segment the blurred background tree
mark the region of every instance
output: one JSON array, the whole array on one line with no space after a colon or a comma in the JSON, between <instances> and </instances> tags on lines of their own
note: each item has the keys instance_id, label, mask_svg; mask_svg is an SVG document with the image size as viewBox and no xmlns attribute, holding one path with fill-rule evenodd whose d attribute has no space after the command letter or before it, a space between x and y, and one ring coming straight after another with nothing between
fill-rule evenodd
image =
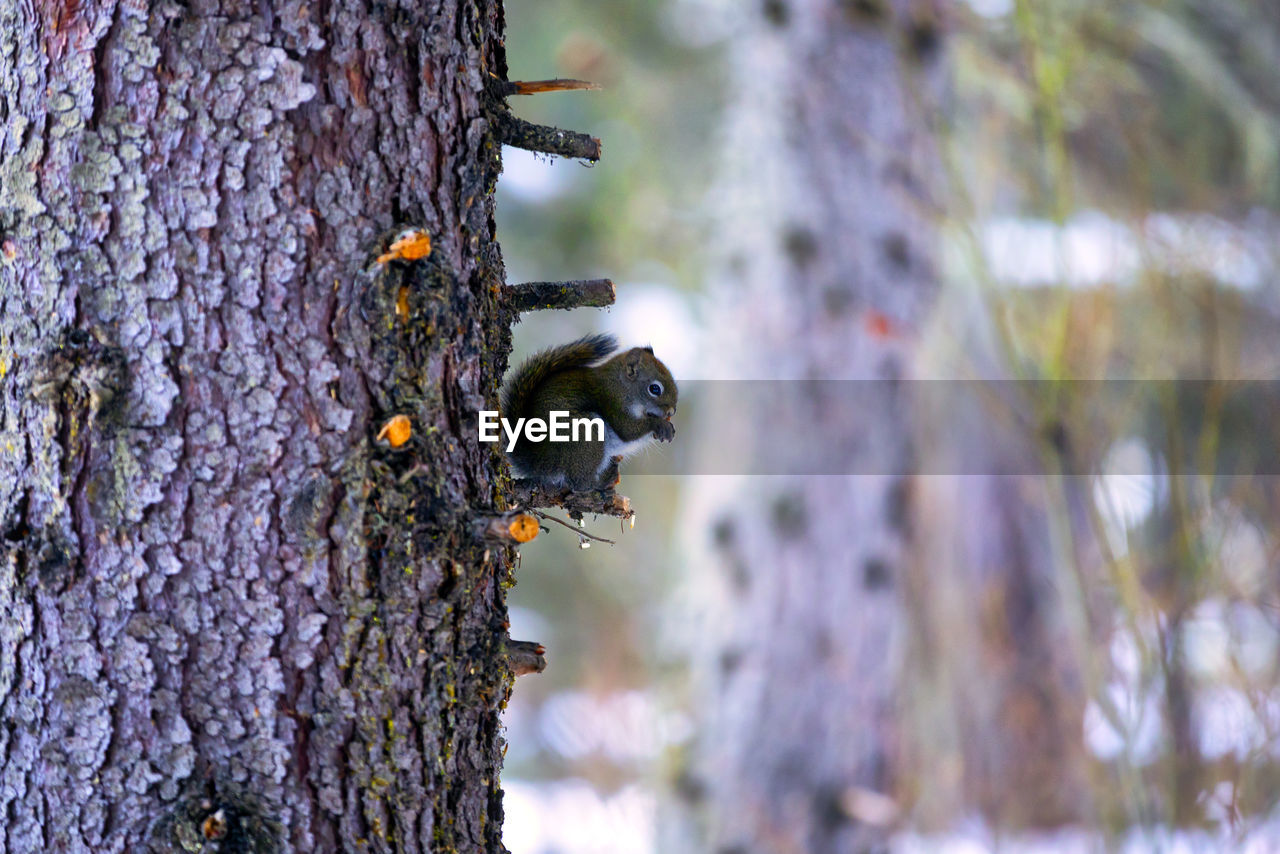
<instances>
[{"instance_id":1,"label":"blurred background tree","mask_svg":"<svg viewBox=\"0 0 1280 854\"><path fill-rule=\"evenodd\" d=\"M816 477L774 494L776 483L740 482L624 474L623 488L640 510L639 526L615 547L579 551L572 536L545 536L525 550L512 616L550 646L548 672L521 682L508 715L507 843L514 852L700 850L725 827L713 806L741 780L707 768L708 741L754 732L761 760L787 733L746 726L765 701L794 708L793 727L815 753L858 752L840 732L865 712L825 719L815 710L847 689L889 705L888 768L828 792L827 809L803 814L838 846L859 828L899 850L1182 845L1216 850L1280 844L1275 808L1280 725L1280 576L1276 571L1276 395L1269 381L1277 374L1277 126L1280 110L1280 8L1248 0L1019 0L911 4L766 0L748 7L710 0L592 4L563 0L507 9L513 77L576 76L605 82L605 92L521 101L523 116L601 135L605 157L594 169L509 156L499 192L500 236L514 280L609 275L620 283L616 308L535 318L516 328L517 355L598 327L653 344L681 380L762 377L723 366L715 357L758 344L758 362L785 351L746 335L790 324L796 362L768 365L780 377L814 352L829 363L905 323L903 376L949 381L914 384L919 475L907 480L915 530L879 564L855 494ZM821 20L845 51L877 36L863 17L891 7L903 17L898 64L879 67L819 120L859 127L858 96L893 98L931 113L941 177L922 197L934 211L909 236L936 229L937 306L917 334L911 308L859 300L868 276L860 261L842 261L851 280L808 315L798 308L812 275L787 257L847 258L894 209L852 187L831 163L872 163L874 147L836 151L836 161L786 162L804 140L752 136L787 97L815 96L846 69L821 64L812 87L777 88L788 45L807 21ZM828 658L841 661L848 638L898 631L887 658L824 695L729 691L708 697L690 674L752 668L750 642L737 659L722 641L813 590L781 584L799 570L796 524L831 504L845 507L844 557L809 568L830 584L890 580L870 620L836 635ZM824 238L821 221L781 242L770 229L784 212L759 203L782 170L808 168L827 174L866 229ZM705 450L694 385L678 416L680 454ZM741 850L796 850L752 831L760 815L737 802ZM912 70L920 50L937 50L941 94ZM728 596L732 566L761 580L743 605ZM991 397L970 391L974 379L1001 381ZM735 529L760 539L725 548ZM975 474L979 462L1017 478Z\"/></svg>"}]
</instances>

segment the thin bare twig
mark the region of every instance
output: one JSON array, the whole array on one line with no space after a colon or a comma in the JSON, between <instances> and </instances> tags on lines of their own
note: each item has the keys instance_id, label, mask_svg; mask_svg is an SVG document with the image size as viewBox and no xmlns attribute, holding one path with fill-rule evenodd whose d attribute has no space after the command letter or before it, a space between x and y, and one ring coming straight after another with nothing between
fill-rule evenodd
<instances>
[{"instance_id":1,"label":"thin bare twig","mask_svg":"<svg viewBox=\"0 0 1280 854\"><path fill-rule=\"evenodd\" d=\"M548 521L554 522L572 531L580 537L583 538L614 545L616 541L591 534L576 526L567 523L550 515L538 510L531 510L530 513L539 518Z\"/></svg>"}]
</instances>

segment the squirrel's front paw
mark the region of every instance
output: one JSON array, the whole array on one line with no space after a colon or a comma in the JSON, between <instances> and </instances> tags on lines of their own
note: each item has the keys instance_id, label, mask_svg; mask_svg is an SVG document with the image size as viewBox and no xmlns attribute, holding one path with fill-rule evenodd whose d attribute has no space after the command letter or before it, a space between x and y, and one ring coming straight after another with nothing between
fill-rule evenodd
<instances>
[{"instance_id":1,"label":"squirrel's front paw","mask_svg":"<svg viewBox=\"0 0 1280 854\"><path fill-rule=\"evenodd\" d=\"M620 469L619 465L623 459L622 455L617 455L610 458L610 462L605 468L601 476L600 483L601 487L607 489L616 487L620 480Z\"/></svg>"},{"instance_id":2,"label":"squirrel's front paw","mask_svg":"<svg viewBox=\"0 0 1280 854\"><path fill-rule=\"evenodd\" d=\"M674 425L669 421L663 420L658 422L653 432L659 442L667 442L672 441L675 435L675 430Z\"/></svg>"}]
</instances>

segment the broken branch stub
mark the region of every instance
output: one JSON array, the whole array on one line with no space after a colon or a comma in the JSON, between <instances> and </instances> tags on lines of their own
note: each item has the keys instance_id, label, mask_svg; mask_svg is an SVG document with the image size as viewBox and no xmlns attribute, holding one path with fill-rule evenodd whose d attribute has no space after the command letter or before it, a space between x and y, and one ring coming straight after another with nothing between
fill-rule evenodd
<instances>
[{"instance_id":1,"label":"broken branch stub","mask_svg":"<svg viewBox=\"0 0 1280 854\"><path fill-rule=\"evenodd\" d=\"M507 639L505 646L509 665L515 676L519 676L542 672L546 669L545 647L539 643Z\"/></svg>"},{"instance_id":2,"label":"broken branch stub","mask_svg":"<svg viewBox=\"0 0 1280 854\"><path fill-rule=\"evenodd\" d=\"M536 310L567 309L582 307L606 307L615 303L616 289L611 279L591 279L556 282L533 282L510 285L504 289L510 304L518 313Z\"/></svg>"},{"instance_id":3,"label":"broken branch stub","mask_svg":"<svg viewBox=\"0 0 1280 854\"><path fill-rule=\"evenodd\" d=\"M514 512L495 517L477 519L477 527L482 538L495 542L507 544L521 544L531 541L538 535L540 528L538 521L531 515L520 512Z\"/></svg>"},{"instance_id":4,"label":"broken branch stub","mask_svg":"<svg viewBox=\"0 0 1280 854\"><path fill-rule=\"evenodd\" d=\"M548 92L583 90L599 90L603 88L598 84L583 80L555 78L557 79L530 81L498 81L493 84L492 88L499 97L507 97L513 95L530 95Z\"/></svg>"},{"instance_id":5,"label":"broken branch stub","mask_svg":"<svg viewBox=\"0 0 1280 854\"><path fill-rule=\"evenodd\" d=\"M491 117L495 136L499 142L526 150L586 160L593 163L599 160L601 155L601 144L599 139L580 133L532 123L519 118L504 110L498 110Z\"/></svg>"},{"instance_id":6,"label":"broken branch stub","mask_svg":"<svg viewBox=\"0 0 1280 854\"><path fill-rule=\"evenodd\" d=\"M514 482L515 486L513 500L518 507L534 508L559 507L568 511L572 518L581 519L583 514L589 513L627 519L634 515L629 498L619 495L612 489L577 492L561 487L550 487L535 481L521 479Z\"/></svg>"}]
</instances>

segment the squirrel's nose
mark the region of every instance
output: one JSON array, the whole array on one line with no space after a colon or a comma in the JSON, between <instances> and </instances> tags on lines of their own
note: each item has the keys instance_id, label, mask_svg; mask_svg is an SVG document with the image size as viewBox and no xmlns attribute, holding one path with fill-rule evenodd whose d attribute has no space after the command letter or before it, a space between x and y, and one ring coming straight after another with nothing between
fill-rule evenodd
<instances>
[{"instance_id":1,"label":"squirrel's nose","mask_svg":"<svg viewBox=\"0 0 1280 854\"><path fill-rule=\"evenodd\" d=\"M667 407L665 411L667 419L671 418L675 413L677 409L673 406L671 407Z\"/></svg>"}]
</instances>

